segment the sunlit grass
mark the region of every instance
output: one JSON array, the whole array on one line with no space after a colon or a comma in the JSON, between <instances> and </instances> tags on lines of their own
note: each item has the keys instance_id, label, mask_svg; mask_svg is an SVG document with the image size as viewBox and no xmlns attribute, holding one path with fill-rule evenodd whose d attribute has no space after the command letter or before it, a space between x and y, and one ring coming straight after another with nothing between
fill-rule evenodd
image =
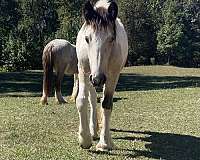
<instances>
[{"instance_id":1,"label":"sunlit grass","mask_svg":"<svg viewBox=\"0 0 200 160\"><path fill-rule=\"evenodd\" d=\"M69 101L64 105L57 105L51 96L48 106L43 106L39 104L41 92L41 84L42 76L41 72L27 72L23 73L21 79L19 73L17 77L11 77L17 73L0 73L0 149L0 159L4 160L8 159L12 160L33 159L31 160L68 159L100 159L135 159L140 160L155 159L178 160L199 160L200 158L200 97L200 70L196 69L186 69L173 67L153 66L147 66L143 67L133 67L125 69L120 79L114 99L114 103L112 117L112 136L117 149L107 153L95 152L95 146L98 141L94 141L93 146L88 150L84 150L79 147L77 139L78 123L78 114L74 103ZM63 87L64 95L70 95L70 90L65 82ZM26 86L19 84L18 81L33 82ZM72 84L72 79L67 79L67 83ZM6 90L6 84L11 88ZM38 88L34 88L36 83Z\"/></svg>"}]
</instances>

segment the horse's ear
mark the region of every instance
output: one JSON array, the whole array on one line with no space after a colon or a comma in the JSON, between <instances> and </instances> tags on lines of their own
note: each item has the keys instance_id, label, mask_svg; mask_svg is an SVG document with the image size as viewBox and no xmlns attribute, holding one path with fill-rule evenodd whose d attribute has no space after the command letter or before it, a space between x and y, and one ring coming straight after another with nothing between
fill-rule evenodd
<instances>
[{"instance_id":1,"label":"horse's ear","mask_svg":"<svg viewBox=\"0 0 200 160\"><path fill-rule=\"evenodd\" d=\"M111 19L112 20L116 20L118 13L118 7L116 3L117 2L111 2L109 7L108 8L108 13Z\"/></svg>"},{"instance_id":2,"label":"horse's ear","mask_svg":"<svg viewBox=\"0 0 200 160\"><path fill-rule=\"evenodd\" d=\"M89 2L91 1L87 1L85 4L83 12L85 20L88 22L93 20L94 18L95 12L93 7L91 3Z\"/></svg>"}]
</instances>

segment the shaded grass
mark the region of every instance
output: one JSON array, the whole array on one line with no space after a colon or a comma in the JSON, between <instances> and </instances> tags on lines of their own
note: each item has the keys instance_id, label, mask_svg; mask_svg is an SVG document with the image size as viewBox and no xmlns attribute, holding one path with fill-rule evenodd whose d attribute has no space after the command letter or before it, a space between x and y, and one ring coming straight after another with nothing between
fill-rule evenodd
<instances>
[{"instance_id":1,"label":"shaded grass","mask_svg":"<svg viewBox=\"0 0 200 160\"><path fill-rule=\"evenodd\" d=\"M142 159L191 160L200 160L200 130L199 126L200 122L200 112L199 103L200 105L199 71L195 69L184 69L180 68L155 66L156 67L135 67L125 69L120 79L115 96L112 118L112 129L111 131L114 143L119 148L110 152L95 152L95 146L98 141L95 141L91 149L87 150L81 149L78 145L77 137L78 125L78 114L74 103L69 102L64 105L57 105L51 97L48 106L41 106L39 102L41 91L41 84L42 76L41 72L5 73L0 73L0 92L1 96L0 101L0 159L31 159L35 160L44 159L123 159ZM70 94L70 88L66 92L67 84L72 84L72 78L67 78L63 88L65 96ZM23 82L27 82L30 86L23 85ZM10 86L6 87L11 80ZM22 85L17 84L22 83Z\"/></svg>"},{"instance_id":2,"label":"shaded grass","mask_svg":"<svg viewBox=\"0 0 200 160\"><path fill-rule=\"evenodd\" d=\"M26 71L24 72L20 72L0 73L0 97L8 96L11 97L17 97L21 96L22 97L27 96L34 97L41 96L42 92L43 73L40 71ZM73 80L73 76L69 75L64 77L62 87L62 94L66 96L71 94ZM55 81L55 75L52 79L53 85L51 86L56 86L54 85ZM52 96L53 94L53 87L52 89Z\"/></svg>"}]
</instances>

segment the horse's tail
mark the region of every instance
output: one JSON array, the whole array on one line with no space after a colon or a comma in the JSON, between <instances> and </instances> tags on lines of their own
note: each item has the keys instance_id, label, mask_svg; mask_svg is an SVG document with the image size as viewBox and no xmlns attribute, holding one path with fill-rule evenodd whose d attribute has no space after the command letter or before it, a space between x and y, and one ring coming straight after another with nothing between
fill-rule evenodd
<instances>
[{"instance_id":1,"label":"horse's tail","mask_svg":"<svg viewBox=\"0 0 200 160\"><path fill-rule=\"evenodd\" d=\"M53 74L53 56L52 51L53 45L51 45L46 47L45 47L43 51L42 61L43 65L44 74L43 79L43 93L44 91L47 95L48 97L51 91L51 89Z\"/></svg>"}]
</instances>

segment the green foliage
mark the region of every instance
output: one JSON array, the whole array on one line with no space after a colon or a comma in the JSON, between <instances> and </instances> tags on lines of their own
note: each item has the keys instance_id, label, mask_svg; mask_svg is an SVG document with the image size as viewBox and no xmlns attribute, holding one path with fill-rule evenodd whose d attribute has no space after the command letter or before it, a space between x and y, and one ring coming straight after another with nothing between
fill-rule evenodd
<instances>
[{"instance_id":1,"label":"green foliage","mask_svg":"<svg viewBox=\"0 0 200 160\"><path fill-rule=\"evenodd\" d=\"M59 23L60 21L60 26L56 33L56 37L59 38L67 39L69 41L75 44L76 38L76 36L80 28L81 20L81 18L79 18L81 14L82 6L83 1L81 0L76 0L70 1L60 0L55 4L57 4L57 8Z\"/></svg>"},{"instance_id":2,"label":"green foliage","mask_svg":"<svg viewBox=\"0 0 200 160\"><path fill-rule=\"evenodd\" d=\"M41 58L43 46L46 40L50 39L51 36L52 38L57 29L57 23L55 23L57 20L57 14L53 6L52 1L31 1L19 0L19 6L18 10L19 10L21 15L21 19L19 20L16 28L12 28L12 30L9 35L8 39L4 47L3 51L7 58L4 64L13 70L25 69L29 69L34 68L36 69L41 67Z\"/></svg>"},{"instance_id":3,"label":"green foliage","mask_svg":"<svg viewBox=\"0 0 200 160\"><path fill-rule=\"evenodd\" d=\"M128 34L129 46L129 54L127 64L132 65L164 64L168 63L173 65L189 67L199 67L200 61L200 8L199 0L182 1L170 0L117 0L119 7L119 16L124 24ZM82 12L83 0L13 0L0 0L0 30L0 67L6 68L10 70L39 69L42 67L41 63L42 51L45 45L51 40L57 38L63 38L75 44L77 34L83 21L81 16ZM93 4L98 0L92 0Z\"/></svg>"},{"instance_id":4,"label":"green foliage","mask_svg":"<svg viewBox=\"0 0 200 160\"><path fill-rule=\"evenodd\" d=\"M188 39L188 44L185 45L189 46L187 45L189 44L190 47L188 52L190 52L192 57L192 65L196 67L199 67L200 65L200 4L197 0L197 2L189 3L190 4L185 7L186 8L185 25L185 34L186 34Z\"/></svg>"},{"instance_id":5,"label":"green foliage","mask_svg":"<svg viewBox=\"0 0 200 160\"><path fill-rule=\"evenodd\" d=\"M26 55L26 51L25 44L21 41L20 40L13 37L12 34L11 34L5 45L6 46L3 52L5 53L4 57L6 57L5 61L5 65L8 70L21 70L26 69L24 65L21 64L25 64L27 62Z\"/></svg>"},{"instance_id":6,"label":"green foliage","mask_svg":"<svg viewBox=\"0 0 200 160\"><path fill-rule=\"evenodd\" d=\"M3 66L6 59L4 56L3 50L6 42L8 40L9 34L10 31L17 26L18 20L19 20L21 15L20 16L18 9L17 11L18 6L18 3L14 0L1 0L0 3L0 37L0 66Z\"/></svg>"},{"instance_id":7,"label":"green foliage","mask_svg":"<svg viewBox=\"0 0 200 160\"><path fill-rule=\"evenodd\" d=\"M193 22L194 20L199 21L197 17L196 20L195 18L198 14L196 13L200 13L200 5L190 2L177 2L173 0L169 0L164 3L163 13L162 11L163 19L163 23L158 32L157 37L158 44L157 46L158 52L160 57L165 57L163 58L164 60L160 62L174 65L183 66L187 67L198 66L196 62L195 64L195 58L197 61L199 55L194 53L198 53L197 48L193 47L194 43L198 42L196 43L199 43L199 38L198 40L194 37L199 37L199 33L197 33L199 26L195 25ZM196 59L195 56L196 55Z\"/></svg>"},{"instance_id":8,"label":"green foliage","mask_svg":"<svg viewBox=\"0 0 200 160\"><path fill-rule=\"evenodd\" d=\"M154 23L152 20L152 16L148 10L147 9L148 7L144 0L131 0L133 1L126 0L122 0L124 1L119 1L119 5L120 11L119 15L122 20L124 24L128 34L129 46L129 53L128 64L131 65L148 64L150 63L150 59L151 57L155 57L156 47L156 37L154 29Z\"/></svg>"},{"instance_id":9,"label":"green foliage","mask_svg":"<svg viewBox=\"0 0 200 160\"><path fill-rule=\"evenodd\" d=\"M177 48L178 48L184 35L183 32L183 25L177 20L177 16L178 12L177 10L176 3L172 0L173 1L170 0L166 1L167 6L163 9L163 13L162 14L164 18L164 23L161 27L158 33L157 39L158 43L157 48L159 53L167 55L167 59L168 59L167 63L172 65L171 60L172 55L174 57L178 50Z\"/></svg>"}]
</instances>

